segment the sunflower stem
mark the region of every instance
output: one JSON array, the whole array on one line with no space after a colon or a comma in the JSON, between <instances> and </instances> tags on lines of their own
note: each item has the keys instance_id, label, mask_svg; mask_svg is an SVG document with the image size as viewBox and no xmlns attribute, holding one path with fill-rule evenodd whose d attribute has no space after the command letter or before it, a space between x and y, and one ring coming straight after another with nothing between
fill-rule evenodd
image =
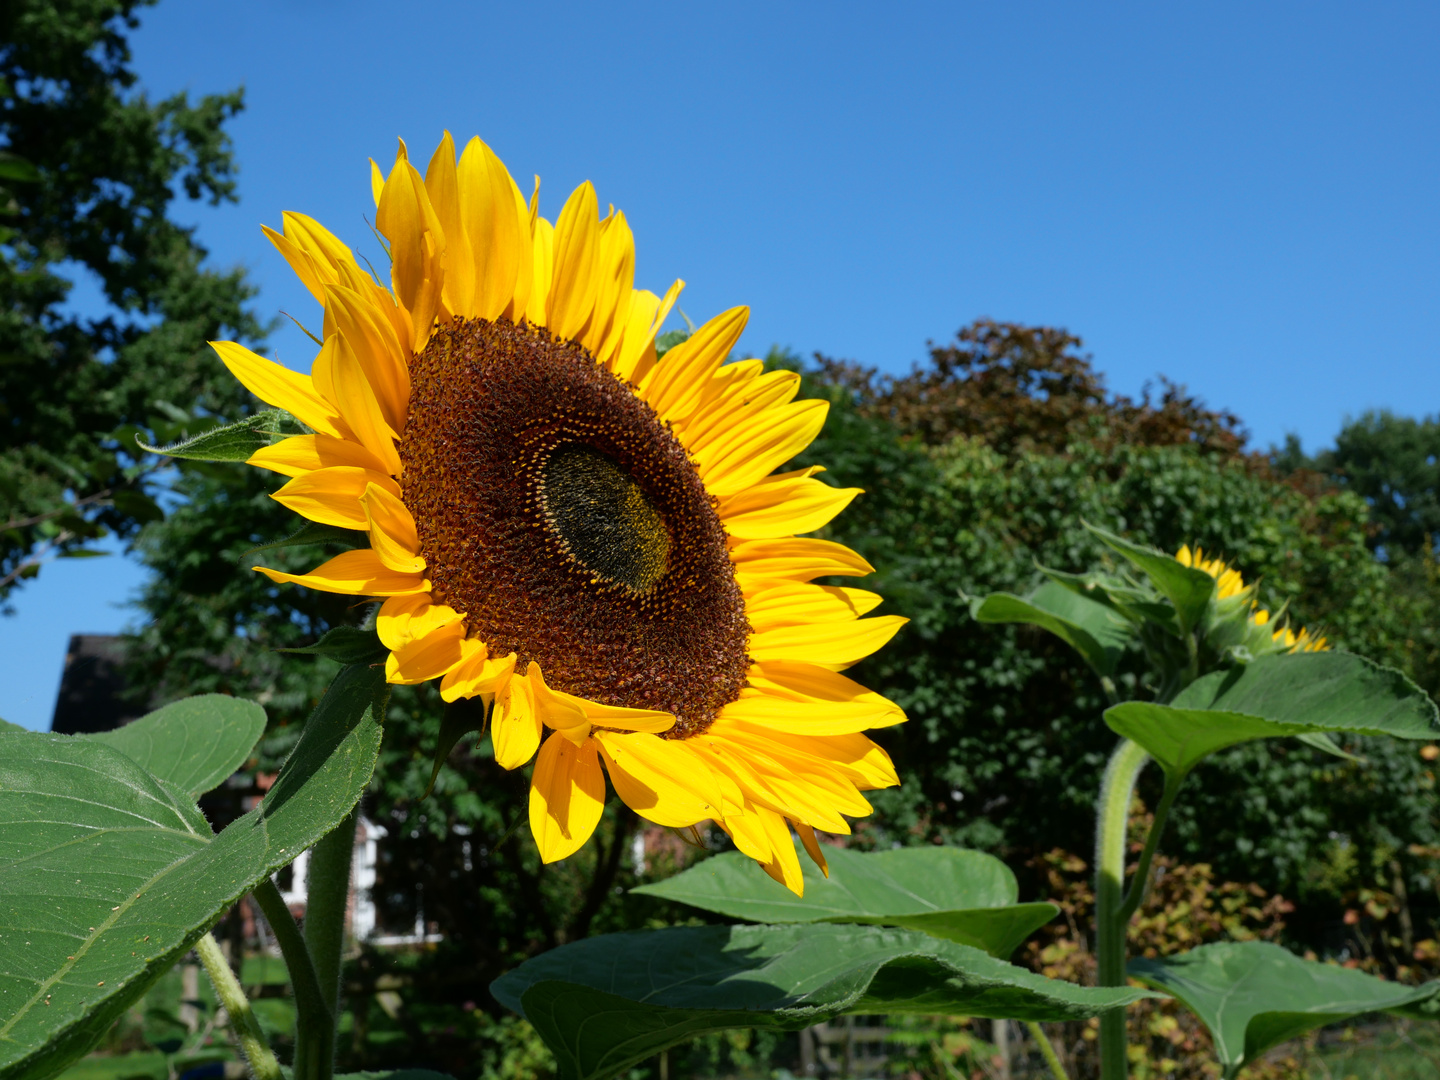
<instances>
[{"instance_id":1,"label":"sunflower stem","mask_svg":"<svg viewBox=\"0 0 1440 1080\"><path fill-rule=\"evenodd\" d=\"M196 950L210 978L218 1000L225 1010L231 1030L245 1057L254 1080L283 1080L282 1070L261 1029L251 1007L250 1002L213 935L207 932L196 945Z\"/></svg>"},{"instance_id":2,"label":"sunflower stem","mask_svg":"<svg viewBox=\"0 0 1440 1080\"><path fill-rule=\"evenodd\" d=\"M1056 1051L1053 1045L1040 1024L1034 1021L1025 1021L1027 1029L1035 1040L1048 1067L1055 1080L1069 1080Z\"/></svg>"},{"instance_id":3,"label":"sunflower stem","mask_svg":"<svg viewBox=\"0 0 1440 1080\"><path fill-rule=\"evenodd\" d=\"M267 879L253 889L253 895L270 925L286 963L295 997L297 1017L293 1080L328 1080L332 1073L335 1025L334 1014L327 1005L310 951L289 909L272 880Z\"/></svg>"},{"instance_id":4,"label":"sunflower stem","mask_svg":"<svg viewBox=\"0 0 1440 1080\"><path fill-rule=\"evenodd\" d=\"M311 851L309 862L304 938L314 964L318 985L327 1009L332 1017L338 1017L338 1007L344 934L350 896L351 869L358 808L350 813L337 827L319 841ZM329 1070L317 1080L328 1080Z\"/></svg>"},{"instance_id":5,"label":"sunflower stem","mask_svg":"<svg viewBox=\"0 0 1440 1080\"><path fill-rule=\"evenodd\" d=\"M1097 814L1096 863L1096 941L1098 965L1098 985L1102 987L1123 987L1126 983L1126 935L1128 919L1123 912L1123 889L1128 816L1136 781L1149 756L1138 744L1123 738L1112 755L1104 775ZM1125 1009L1115 1007L1100 1016L1101 1080L1126 1080L1128 1070Z\"/></svg>"}]
</instances>

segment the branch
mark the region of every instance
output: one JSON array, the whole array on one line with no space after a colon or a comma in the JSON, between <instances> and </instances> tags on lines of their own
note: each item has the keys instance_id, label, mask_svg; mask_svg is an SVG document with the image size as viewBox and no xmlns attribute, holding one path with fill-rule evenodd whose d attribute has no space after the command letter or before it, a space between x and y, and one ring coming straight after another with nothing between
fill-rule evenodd
<instances>
[{"instance_id":1,"label":"branch","mask_svg":"<svg viewBox=\"0 0 1440 1080\"><path fill-rule=\"evenodd\" d=\"M13 519L0 526L0 532L27 527L47 521L83 506L109 499L113 494L112 490L107 488L90 496L85 497L63 507L27 518L19 519Z\"/></svg>"}]
</instances>

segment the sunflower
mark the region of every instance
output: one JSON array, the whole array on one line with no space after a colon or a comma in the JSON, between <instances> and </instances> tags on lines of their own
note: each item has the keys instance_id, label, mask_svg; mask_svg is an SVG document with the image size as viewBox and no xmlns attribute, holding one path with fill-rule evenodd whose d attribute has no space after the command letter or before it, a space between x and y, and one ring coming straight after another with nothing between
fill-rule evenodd
<instances>
[{"instance_id":1,"label":"sunflower","mask_svg":"<svg viewBox=\"0 0 1440 1080\"><path fill-rule=\"evenodd\" d=\"M663 297L634 288L634 238L622 212L601 217L592 185L576 188L553 225L538 213L539 179L528 203L496 154L475 138L459 158L447 132L422 178L403 147L388 178L371 162L377 226L392 262L389 289L360 267L349 248L312 219L291 212L269 237L324 309L323 345L305 377L229 341L214 344L225 365L260 399L287 410L311 431L259 450L249 462L291 478L273 497L308 520L368 532L370 547L343 553L304 575L255 567L274 581L383 600L375 620L392 684L439 680L443 700L479 697L489 709L494 756L508 770L534 760L528 820L544 861L563 859L583 846L600 821L608 778L618 797L648 821L680 829L712 819L774 878L799 894L803 880L791 830L823 870L815 832L850 833L846 818L871 811L861 791L899 783L889 757L862 732L905 720L898 706L838 673L884 645L906 621L894 616L863 618L881 598L861 589L813 584L819 577L868 575L873 567L846 546L800 535L823 527L859 493L816 480L817 466L775 474L821 431L828 403L796 399L800 377L753 360L726 363L749 317L743 306L719 314L659 357L654 338L684 284L678 280Z\"/></svg>"},{"instance_id":2,"label":"sunflower","mask_svg":"<svg viewBox=\"0 0 1440 1080\"><path fill-rule=\"evenodd\" d=\"M1297 633L1285 624L1272 627L1272 614L1255 601L1255 587L1246 585L1241 574L1221 559L1205 558L1202 548L1182 545L1175 557L1182 565L1202 570L1217 581L1217 605L1224 614L1227 607L1244 612L1249 625L1256 631L1255 638L1265 651L1290 653L1328 651L1330 647L1325 636L1314 636L1304 627Z\"/></svg>"}]
</instances>

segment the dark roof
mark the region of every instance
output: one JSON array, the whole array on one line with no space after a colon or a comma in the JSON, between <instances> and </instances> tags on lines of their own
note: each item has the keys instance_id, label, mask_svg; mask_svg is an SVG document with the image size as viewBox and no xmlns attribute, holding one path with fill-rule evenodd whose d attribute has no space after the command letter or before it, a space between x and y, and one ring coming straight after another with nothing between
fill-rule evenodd
<instances>
[{"instance_id":1,"label":"dark roof","mask_svg":"<svg viewBox=\"0 0 1440 1080\"><path fill-rule=\"evenodd\" d=\"M120 670L124 651L121 640L117 635L94 635L76 634L70 638L51 728L55 733L76 734L112 730L137 717L139 713L120 696L125 684Z\"/></svg>"}]
</instances>

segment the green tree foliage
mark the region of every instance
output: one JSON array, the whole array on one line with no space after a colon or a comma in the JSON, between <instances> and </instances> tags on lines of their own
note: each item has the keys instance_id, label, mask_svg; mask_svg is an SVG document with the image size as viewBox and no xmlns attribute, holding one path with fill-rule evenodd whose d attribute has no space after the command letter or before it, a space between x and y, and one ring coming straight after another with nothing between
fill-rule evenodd
<instances>
[{"instance_id":1,"label":"green tree foliage","mask_svg":"<svg viewBox=\"0 0 1440 1080\"><path fill-rule=\"evenodd\" d=\"M1337 437L1335 448L1319 455L1314 466L1334 478L1339 485L1363 497L1370 506L1374 530L1370 543L1388 556L1401 553L1412 555L1432 552L1440 529L1440 419L1400 417L1388 411L1372 411L1346 423Z\"/></svg>"},{"instance_id":2,"label":"green tree foliage","mask_svg":"<svg viewBox=\"0 0 1440 1080\"><path fill-rule=\"evenodd\" d=\"M235 414L246 397L213 358L204 341L218 337L258 338L264 331L244 305L253 292L240 271L218 272L201 266L206 251L170 216L178 188L190 199L217 203L234 199L234 164L223 124L241 108L241 94L210 95L193 104L184 93L154 103L137 87L126 38L146 0L13 0L0 7L0 357L0 598L38 570L43 556L74 554L109 532L125 537L160 516L151 464L136 451L133 435L172 437L195 407L205 414ZM68 302L77 280L99 287L105 311L79 314Z\"/></svg>"},{"instance_id":3,"label":"green tree foliage","mask_svg":"<svg viewBox=\"0 0 1440 1080\"><path fill-rule=\"evenodd\" d=\"M1275 611L1290 598L1292 618L1328 634L1337 645L1412 670L1416 667L1415 620L1428 612L1367 548L1369 508L1357 494L1324 485L1287 483L1260 457L1242 454L1235 418L1210 412L1173 385L1159 404L1106 398L1075 339L1059 332L981 323L962 332L957 346L932 350L932 366L894 381L821 357L809 385L834 403L826 430L799 463L825 463L832 482L868 491L832 527L834 538L856 546L875 565L886 608L914 620L894 643L858 669L860 680L893 696L908 710L910 723L878 735L896 757L904 785L873 797L879 813L857 831L877 842L938 840L999 851L1018 863L1055 845L1086 849L1100 768L1115 739L1099 720L1104 704L1093 678L1063 644L1035 630L976 625L967 614L968 597L1001 590L1023 593L1038 581L1035 564L1081 571L1107 554L1079 525L1083 519L1173 550L1188 542L1233 561ZM1433 782L1413 747L1379 741L1362 747L1366 764L1342 763L1297 744L1278 742L1241 747L1219 756L1191 779L1166 846L1182 859L1213 863L1219 876L1301 896L1319 890L1316 853L1333 846L1336 831L1358 850L1390 857L1410 843L1433 843ZM1026 433L1025 437L988 438L989 431ZM1016 377L1018 355L1030 366L1023 380ZM1141 666L1132 663L1121 676L1134 681Z\"/></svg>"}]
</instances>

